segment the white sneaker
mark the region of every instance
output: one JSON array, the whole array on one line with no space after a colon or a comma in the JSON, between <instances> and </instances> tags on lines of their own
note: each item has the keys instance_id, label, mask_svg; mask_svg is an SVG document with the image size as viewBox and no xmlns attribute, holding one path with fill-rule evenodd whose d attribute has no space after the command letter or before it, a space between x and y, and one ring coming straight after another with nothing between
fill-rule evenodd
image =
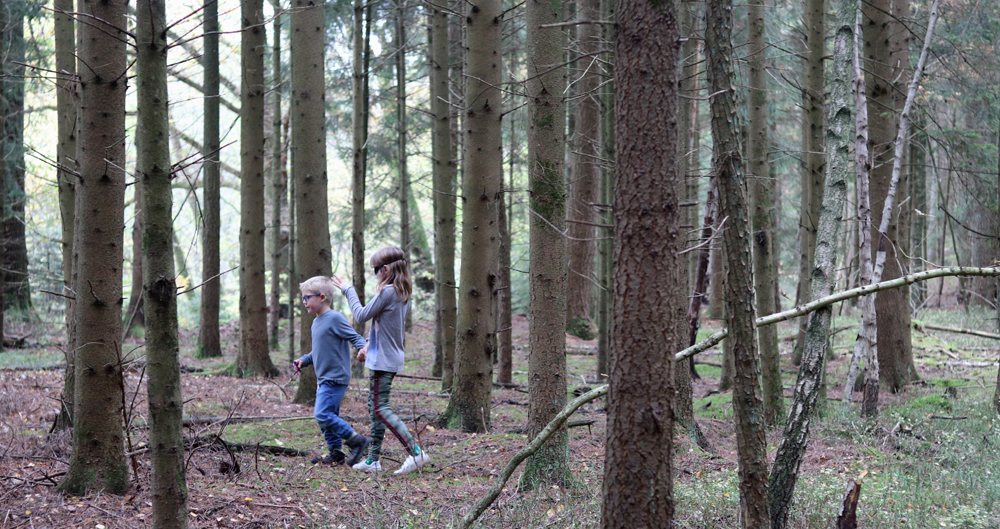
<instances>
[{"instance_id":1,"label":"white sneaker","mask_svg":"<svg viewBox=\"0 0 1000 529\"><path fill-rule=\"evenodd\" d=\"M373 461L369 459L366 459L352 466L353 469L356 470L373 473L382 471L382 467L380 461Z\"/></svg>"},{"instance_id":2,"label":"white sneaker","mask_svg":"<svg viewBox=\"0 0 1000 529\"><path fill-rule=\"evenodd\" d=\"M407 474L413 472L413 471L422 469L425 465L431 462L431 458L425 452L421 451L416 457L409 455L402 465L394 474L401 475Z\"/></svg>"}]
</instances>

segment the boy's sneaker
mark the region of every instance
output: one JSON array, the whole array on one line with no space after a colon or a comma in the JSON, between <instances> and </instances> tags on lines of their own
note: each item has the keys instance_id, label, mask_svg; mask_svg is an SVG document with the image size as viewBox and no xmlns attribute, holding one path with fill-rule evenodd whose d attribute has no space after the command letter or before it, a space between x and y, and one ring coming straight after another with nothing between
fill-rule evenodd
<instances>
[{"instance_id":1,"label":"boy's sneaker","mask_svg":"<svg viewBox=\"0 0 1000 529\"><path fill-rule=\"evenodd\" d=\"M380 461L372 461L371 459L367 459L352 466L353 469L356 470L373 473L382 471L382 467Z\"/></svg>"},{"instance_id":2,"label":"boy's sneaker","mask_svg":"<svg viewBox=\"0 0 1000 529\"><path fill-rule=\"evenodd\" d=\"M368 450L372 440L368 437L361 434L355 433L355 435L345 441L345 443L350 449L350 454L346 460L346 464L352 467L352 468L362 460Z\"/></svg>"},{"instance_id":3,"label":"boy's sneaker","mask_svg":"<svg viewBox=\"0 0 1000 529\"><path fill-rule=\"evenodd\" d=\"M401 475L407 474L423 468L426 464L430 463L431 459L425 452L421 451L417 456L408 456L402 465L394 474Z\"/></svg>"},{"instance_id":4,"label":"boy's sneaker","mask_svg":"<svg viewBox=\"0 0 1000 529\"><path fill-rule=\"evenodd\" d=\"M319 464L338 465L344 463L346 456L341 450L333 450L327 455L323 457L316 456L311 459L311 464Z\"/></svg>"}]
</instances>

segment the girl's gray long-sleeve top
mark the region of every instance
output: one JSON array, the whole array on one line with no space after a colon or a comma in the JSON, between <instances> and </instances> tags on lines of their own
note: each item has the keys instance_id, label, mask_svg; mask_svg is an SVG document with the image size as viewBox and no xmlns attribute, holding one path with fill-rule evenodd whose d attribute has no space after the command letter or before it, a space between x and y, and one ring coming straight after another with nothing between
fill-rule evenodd
<instances>
[{"instance_id":1,"label":"girl's gray long-sleeve top","mask_svg":"<svg viewBox=\"0 0 1000 529\"><path fill-rule=\"evenodd\" d=\"M404 338L406 317L410 307L408 302L398 302L393 285L388 285L366 306L362 306L353 286L347 286L341 290L347 298L355 320L363 323L374 318L375 322L369 335L369 348L365 364L371 370L398 372L402 371L404 366Z\"/></svg>"}]
</instances>

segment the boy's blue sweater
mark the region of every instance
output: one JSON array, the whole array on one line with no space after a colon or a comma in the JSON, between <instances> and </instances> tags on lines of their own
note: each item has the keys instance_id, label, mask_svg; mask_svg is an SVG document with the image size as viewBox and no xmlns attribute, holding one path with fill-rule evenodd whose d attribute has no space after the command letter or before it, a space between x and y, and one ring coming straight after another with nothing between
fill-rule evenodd
<instances>
[{"instance_id":1,"label":"boy's blue sweater","mask_svg":"<svg viewBox=\"0 0 1000 529\"><path fill-rule=\"evenodd\" d=\"M348 342L353 343L354 347L359 350L366 345L366 340L351 327L344 316L340 312L331 309L315 318L311 326L312 342L312 351L299 359L303 366L314 365L318 384L329 382L337 384L349 384L351 379L351 354Z\"/></svg>"}]
</instances>

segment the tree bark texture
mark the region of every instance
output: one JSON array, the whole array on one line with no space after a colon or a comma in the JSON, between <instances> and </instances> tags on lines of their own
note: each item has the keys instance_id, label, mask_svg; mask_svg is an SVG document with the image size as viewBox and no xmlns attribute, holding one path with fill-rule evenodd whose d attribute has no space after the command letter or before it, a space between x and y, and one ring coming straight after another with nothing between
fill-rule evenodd
<instances>
[{"instance_id":1,"label":"tree bark texture","mask_svg":"<svg viewBox=\"0 0 1000 529\"><path fill-rule=\"evenodd\" d=\"M605 162L601 167L601 178L599 222L607 226L613 226L614 220L611 204L614 198L615 123L614 104L614 81L611 70L614 63L613 52L604 52L603 57L608 65L605 74L608 78L603 86L601 96L601 155ZM598 341L596 376L600 382L608 379L610 347L613 313L613 244L614 228L601 230L601 236L598 241L599 265L598 275L600 286L597 317ZM601 20L614 20L615 0L601 0ZM602 39L606 42L612 42L615 28L610 25L602 25Z\"/></svg>"},{"instance_id":2,"label":"tree bark texture","mask_svg":"<svg viewBox=\"0 0 1000 529\"><path fill-rule=\"evenodd\" d=\"M185 478L184 440L182 423L183 403L180 372L176 277L174 272L172 199L167 80L167 50L165 0L139 0L136 10L136 45L138 121L137 128L138 172L139 186L142 190L140 207L143 227L142 255L143 267L142 287L145 308L150 314L146 327L146 352L147 394L150 416L150 448L153 527L167 529L183 529L187 527L187 490Z\"/></svg>"},{"instance_id":3,"label":"tree bark texture","mask_svg":"<svg viewBox=\"0 0 1000 529\"><path fill-rule=\"evenodd\" d=\"M264 197L265 186L264 167L264 96L266 89L264 70L265 29L263 13L263 0L246 0L241 7L241 45L243 88L241 92L241 168L240 277L240 347L237 359L237 371L240 376L275 376L279 373L269 357L267 334L267 307L265 287L265 264L264 238L265 230Z\"/></svg>"},{"instance_id":4,"label":"tree bark texture","mask_svg":"<svg viewBox=\"0 0 1000 529\"><path fill-rule=\"evenodd\" d=\"M824 61L825 49L824 0L810 0L806 3L804 18L806 51L804 55L805 86L803 92L803 159L801 177L801 197L799 236L800 258L798 290L796 296L796 304L801 304L809 301L818 222L825 186L824 182L826 169L824 155ZM802 318L799 323L799 333L792 360L797 365L800 361L804 344L807 318Z\"/></svg>"},{"instance_id":5,"label":"tree bark texture","mask_svg":"<svg viewBox=\"0 0 1000 529\"><path fill-rule=\"evenodd\" d=\"M685 246L682 225L685 216L679 205L685 186L677 161L678 66L680 62L679 28L675 4L633 0L619 0L616 5L615 70L616 159L614 269L614 317L610 361L607 433L601 523L603 528L672 527L674 513L672 459L673 451L674 346L682 332L685 307L681 276L686 273L686 258L679 253Z\"/></svg>"},{"instance_id":6,"label":"tree bark texture","mask_svg":"<svg viewBox=\"0 0 1000 529\"><path fill-rule=\"evenodd\" d=\"M282 259L285 252L289 249L287 231L282 224L282 206L287 200L287 175L286 166L283 162L282 121L282 95L284 84L282 77L281 40L281 4L279 0L271 0L271 5L275 14L272 25L272 102L271 157L270 171L272 190L271 233L271 286L269 309L269 349L274 350L279 349L279 329Z\"/></svg>"},{"instance_id":7,"label":"tree bark texture","mask_svg":"<svg viewBox=\"0 0 1000 529\"><path fill-rule=\"evenodd\" d=\"M3 268L5 293L3 309L14 309L23 319L32 305L28 268L28 254L26 240L25 208L27 199L25 190L24 129L25 91L25 51L24 26L25 12L30 5L26 2L8 2L0 16L2 32L0 50L3 61L4 90L0 99L0 112L4 113L3 144L2 153L7 175L5 188L8 217L4 214L3 225Z\"/></svg>"},{"instance_id":8,"label":"tree bark texture","mask_svg":"<svg viewBox=\"0 0 1000 529\"><path fill-rule=\"evenodd\" d=\"M775 230L774 203L774 180L770 174L768 125L769 115L767 100L767 45L765 35L765 2L751 2L748 7L750 42L748 53L749 79L749 188L752 212L753 248L753 276L757 310L760 315L765 316L776 312L774 286L777 280L773 252ZM763 392L764 415L768 425L774 425L783 419L783 394L776 326L769 326L757 329L760 352Z\"/></svg>"},{"instance_id":9,"label":"tree bark texture","mask_svg":"<svg viewBox=\"0 0 1000 529\"><path fill-rule=\"evenodd\" d=\"M93 489L121 495L129 489L129 473L126 465L122 424L123 398L121 355L122 320L121 315L125 178L125 99L127 90L126 61L126 0L84 0L79 7L80 11L92 14L97 23L79 25L78 44L80 83L80 136L77 144L80 175L77 183L79 222L76 260L79 286L75 314L78 346L74 401L73 449L69 466L60 487L72 495L81 495Z\"/></svg>"},{"instance_id":10,"label":"tree bark texture","mask_svg":"<svg viewBox=\"0 0 1000 529\"><path fill-rule=\"evenodd\" d=\"M526 7L527 39L528 158L530 219L529 306L529 398L528 437L536 436L566 404L566 371L565 348L567 301L567 243L565 238L567 205L564 165L566 105L563 99L567 81L563 55L567 40L563 28L541 26L563 22L562 3L539 0L528 0ZM543 483L565 485L570 482L568 434L564 429L554 435L540 450L529 458L521 478L521 485L533 487Z\"/></svg>"},{"instance_id":11,"label":"tree bark texture","mask_svg":"<svg viewBox=\"0 0 1000 529\"><path fill-rule=\"evenodd\" d=\"M770 518L768 512L766 434L759 354L756 341L754 283L750 236L751 228L749 207L746 195L746 180L738 143L733 130L738 130L733 75L731 35L733 0L709 0L706 4L706 49L709 90L714 96L710 102L712 134L715 145L713 165L718 179L720 216L728 219L727 227L723 233L728 267L725 284L726 313L734 364L732 399L737 425L736 434L739 459L740 494L743 528L762 528ZM759 55L765 53L762 46Z\"/></svg>"},{"instance_id":12,"label":"tree bark texture","mask_svg":"<svg viewBox=\"0 0 1000 529\"><path fill-rule=\"evenodd\" d=\"M901 55L893 52L901 45L898 41L907 31L893 15L892 5L903 0L875 0L863 5L865 48L865 69L868 92L868 109L872 166L870 184L870 198L872 226L887 226L887 230L872 233L872 260L878 252L886 252L886 264L881 277L892 279L907 273L898 266L905 256L897 253L897 239L898 223L891 219L888 224L882 222L883 210L892 185L893 159L893 141L898 123L897 91L901 92L905 68L910 63L905 58L899 66L892 61ZM881 386L893 392L897 391L916 375L912 356L911 333L909 322L908 298L904 298L901 290L880 294L875 300L878 341L879 381Z\"/></svg>"},{"instance_id":13,"label":"tree bark texture","mask_svg":"<svg viewBox=\"0 0 1000 529\"><path fill-rule=\"evenodd\" d=\"M204 70L203 93L204 97L203 140L204 179L202 204L203 220L202 274L200 326L196 356L206 358L222 356L221 341L219 325L221 280L218 276L220 272L220 231L221 227L220 168L220 116L219 29L217 0L205 0L203 13L204 43L203 61Z\"/></svg>"},{"instance_id":14,"label":"tree bark texture","mask_svg":"<svg viewBox=\"0 0 1000 529\"><path fill-rule=\"evenodd\" d=\"M365 3L361 0L353 0L353 11L352 112L352 282L361 303L365 305L365 241L364 237L367 140L368 101L367 96L367 79L369 74L366 61L367 37L365 30ZM359 368L357 362L352 362L352 375L357 376L363 374L363 367ZM354 322L355 331L364 334L365 323Z\"/></svg>"},{"instance_id":15,"label":"tree bark texture","mask_svg":"<svg viewBox=\"0 0 1000 529\"><path fill-rule=\"evenodd\" d=\"M452 397L444 416L453 425L459 425L463 431L476 432L489 430L491 409L492 363L496 342L497 236L498 195L501 191L503 176L501 133L502 97L499 87L502 79L501 64L501 0L481 0L469 5L466 22L467 44L467 73L465 91L464 149L466 169L462 192L463 201L461 282L458 292L458 306L455 375Z\"/></svg>"},{"instance_id":16,"label":"tree bark texture","mask_svg":"<svg viewBox=\"0 0 1000 529\"><path fill-rule=\"evenodd\" d=\"M452 115L449 106L449 87L448 18L445 10L435 5L430 5L432 21L431 28L431 109L433 116L432 142L435 230L435 288L437 316L435 320L438 331L437 335L440 346L440 362L435 362L435 376L442 376L442 390L451 389L453 369L452 362L454 358L456 308L455 277L456 214L455 187L456 161L453 155L451 132Z\"/></svg>"},{"instance_id":17,"label":"tree bark texture","mask_svg":"<svg viewBox=\"0 0 1000 529\"><path fill-rule=\"evenodd\" d=\"M836 251L847 192L847 177L851 168L850 143L854 131L851 115L852 58L855 42L853 18L855 4L853 0L842 0L833 5L837 10L834 16L835 30L834 52L831 64L831 77L826 134L828 178L819 220L816 253L813 272L811 299L818 300L830 295L835 287ZM787 524L799 470L807 445L812 416L816 406L822 380L832 307L828 305L810 314L804 351L792 400L769 480L771 529L783 529Z\"/></svg>"},{"instance_id":18,"label":"tree bark texture","mask_svg":"<svg viewBox=\"0 0 1000 529\"><path fill-rule=\"evenodd\" d=\"M410 184L407 166L407 119L406 106L407 102L406 85L406 35L405 28L406 4L405 0L397 0L395 16L395 50L397 141L397 149L396 160L398 175L398 195L400 231L399 236L400 246L412 268L412 262L411 257L413 250L410 221ZM412 325L412 311L407 313L406 330L410 329Z\"/></svg>"},{"instance_id":19,"label":"tree bark texture","mask_svg":"<svg viewBox=\"0 0 1000 529\"><path fill-rule=\"evenodd\" d=\"M593 277L597 230L594 224L598 224L597 208L593 205L598 199L601 152L599 98L598 88L601 80L599 53L601 46L600 27L596 24L582 24L576 27L580 58L577 66L582 72L574 84L578 97L575 110L576 116L572 147L573 168L572 179L569 184L569 199L567 205L567 218L572 221L567 227L568 241L567 323L571 333L587 338L591 337L591 313L590 308L594 282ZM600 20L600 0L577 0L577 19L591 21Z\"/></svg>"},{"instance_id":20,"label":"tree bark texture","mask_svg":"<svg viewBox=\"0 0 1000 529\"><path fill-rule=\"evenodd\" d=\"M291 107L292 119L290 144L292 157L292 176L296 183L297 278L300 283L313 276L329 277L332 273L332 260L328 208L324 65L326 28L323 2L314 0L295 0L295 8L290 14L291 55ZM314 369L306 368L302 373L295 398L297 403L311 403L315 400L316 382ZM303 310L300 318L299 335L299 349L304 353L312 350L311 327L315 316Z\"/></svg>"}]
</instances>

